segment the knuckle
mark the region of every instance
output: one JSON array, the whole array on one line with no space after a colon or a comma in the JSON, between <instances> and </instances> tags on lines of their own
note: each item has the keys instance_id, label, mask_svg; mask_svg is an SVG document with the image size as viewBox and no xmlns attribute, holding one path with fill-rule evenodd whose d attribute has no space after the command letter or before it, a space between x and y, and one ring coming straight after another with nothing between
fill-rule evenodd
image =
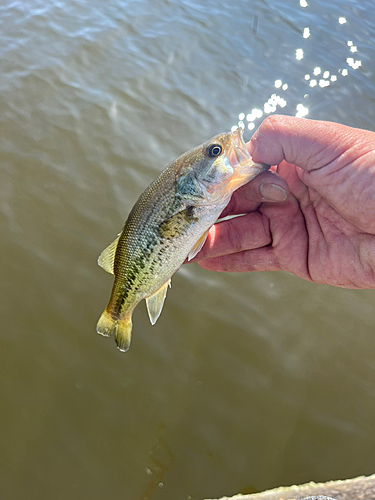
<instances>
[{"instance_id":1,"label":"knuckle","mask_svg":"<svg viewBox=\"0 0 375 500\"><path fill-rule=\"evenodd\" d=\"M228 237L230 244L231 248L236 252L243 250L242 246L243 242L242 240L243 240L242 236L236 225L231 221L229 221L228 233Z\"/></svg>"},{"instance_id":2,"label":"knuckle","mask_svg":"<svg viewBox=\"0 0 375 500\"><path fill-rule=\"evenodd\" d=\"M271 132L278 132L284 129L292 117L290 117L282 115L272 115L265 118L260 127L260 130L264 132L264 131Z\"/></svg>"}]
</instances>

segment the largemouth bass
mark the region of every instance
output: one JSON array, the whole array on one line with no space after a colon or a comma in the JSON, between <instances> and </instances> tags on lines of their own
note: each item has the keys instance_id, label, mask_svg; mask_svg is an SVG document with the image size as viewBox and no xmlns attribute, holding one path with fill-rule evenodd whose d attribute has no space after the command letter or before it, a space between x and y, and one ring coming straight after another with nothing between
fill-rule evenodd
<instances>
[{"instance_id":1,"label":"largemouth bass","mask_svg":"<svg viewBox=\"0 0 375 500\"><path fill-rule=\"evenodd\" d=\"M155 324L161 312L172 275L177 271L186 259L191 260L203 246L209 230L229 202L233 192L262 172L268 169L268 165L254 163L244 143L241 129L237 129L233 132L216 135L205 143L185 153L169 164L141 195L131 211L121 233L102 253L98 260L100 266L114 275L115 279L109 303L98 321L97 332L105 336L114 334L117 347L122 351L127 351L130 345L132 325L132 312L141 299L146 299L147 309L151 323Z\"/></svg>"}]
</instances>

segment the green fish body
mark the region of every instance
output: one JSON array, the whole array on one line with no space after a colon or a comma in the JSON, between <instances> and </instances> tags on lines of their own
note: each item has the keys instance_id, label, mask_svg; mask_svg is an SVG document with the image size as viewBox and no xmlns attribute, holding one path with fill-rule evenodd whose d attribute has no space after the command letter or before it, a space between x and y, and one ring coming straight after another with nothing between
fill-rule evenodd
<instances>
[{"instance_id":1,"label":"green fish body","mask_svg":"<svg viewBox=\"0 0 375 500\"><path fill-rule=\"evenodd\" d=\"M136 305L145 298L151 323L154 324L160 315L171 278L187 258L192 259L202 247L209 231L229 202L233 192L270 166L252 162L243 140L241 130L238 129L231 133L217 135L205 143L185 153L169 164L141 195L131 211L120 235L101 254L98 261L99 265L114 275L115 279L109 304L98 321L97 332L106 336L115 335L116 344L121 351L127 351L130 345L132 325L132 313Z\"/></svg>"}]
</instances>

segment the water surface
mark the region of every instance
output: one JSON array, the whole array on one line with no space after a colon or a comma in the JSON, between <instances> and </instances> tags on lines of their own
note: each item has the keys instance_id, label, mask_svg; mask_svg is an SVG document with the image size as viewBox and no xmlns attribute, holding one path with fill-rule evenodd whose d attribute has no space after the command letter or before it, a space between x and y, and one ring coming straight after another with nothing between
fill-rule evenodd
<instances>
[{"instance_id":1,"label":"water surface","mask_svg":"<svg viewBox=\"0 0 375 500\"><path fill-rule=\"evenodd\" d=\"M152 328L142 303L135 312L132 349L121 355L112 341L96 335L95 324L108 299L113 280L96 265L97 256L115 237L139 194L170 160L214 134L230 129L242 116L245 126L257 126L264 117L247 117L253 109L292 114L309 112L307 116L375 130L374 13L372 1L309 2L264 0L230 2L221 0L107 1L50 1L5 1L0 8L0 222L2 230L0 372L1 425L0 486L1 499L53 499L200 500L313 480L322 481L375 472L375 377L374 292L344 290L311 284L284 273L218 275L187 265L174 278L162 316Z\"/></svg>"}]
</instances>

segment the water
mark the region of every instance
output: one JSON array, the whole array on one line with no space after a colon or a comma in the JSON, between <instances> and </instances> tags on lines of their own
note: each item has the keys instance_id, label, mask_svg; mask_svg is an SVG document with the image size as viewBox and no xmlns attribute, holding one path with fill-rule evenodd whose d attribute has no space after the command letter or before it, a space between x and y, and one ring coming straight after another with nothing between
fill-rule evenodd
<instances>
[{"instance_id":1,"label":"water","mask_svg":"<svg viewBox=\"0 0 375 500\"><path fill-rule=\"evenodd\" d=\"M231 128L241 118L247 129L260 124L266 110L335 121L375 130L374 13L372 2L340 1L279 1L263 0L230 2L187 0L141 1L14 1L3 2L0 8L0 105L1 143L0 222L2 230L0 372L1 427L0 488L2 499L112 499L146 500L203 499L313 480L320 481L372 473L375 469L375 377L374 292L343 290L306 283L287 274L217 275L186 265L174 278L161 319L151 328L143 304L135 310L132 349L125 355L116 350L114 342L96 335L94 326L109 297L113 280L96 265L97 256L115 237L139 194L170 160L214 134Z\"/></svg>"}]
</instances>

